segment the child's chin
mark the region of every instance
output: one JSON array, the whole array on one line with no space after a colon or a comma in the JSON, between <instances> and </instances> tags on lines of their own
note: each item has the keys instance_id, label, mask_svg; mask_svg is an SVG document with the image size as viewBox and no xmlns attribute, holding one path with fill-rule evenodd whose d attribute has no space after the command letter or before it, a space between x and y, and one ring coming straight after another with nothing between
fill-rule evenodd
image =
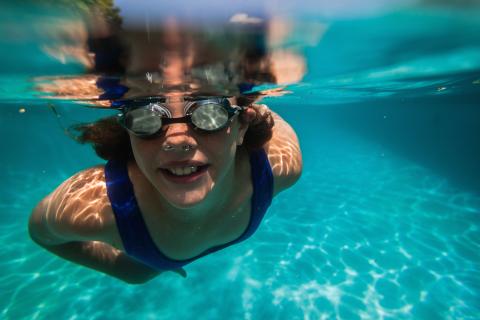
<instances>
[{"instance_id":1,"label":"child's chin","mask_svg":"<svg viewBox=\"0 0 480 320\"><path fill-rule=\"evenodd\" d=\"M184 199L172 199L171 204L176 207L180 209L187 209L192 208L202 203L202 201L206 198L203 196L196 196L194 197L187 197Z\"/></svg>"}]
</instances>

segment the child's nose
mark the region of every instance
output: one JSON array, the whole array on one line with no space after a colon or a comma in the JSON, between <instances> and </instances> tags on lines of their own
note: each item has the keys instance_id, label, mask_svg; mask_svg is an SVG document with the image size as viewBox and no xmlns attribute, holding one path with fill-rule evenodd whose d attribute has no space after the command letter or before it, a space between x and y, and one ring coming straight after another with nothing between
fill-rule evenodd
<instances>
[{"instance_id":1,"label":"child's nose","mask_svg":"<svg viewBox=\"0 0 480 320\"><path fill-rule=\"evenodd\" d=\"M164 150L184 151L188 151L196 148L198 144L194 137L190 133L190 129L187 123L174 123L166 126L165 131L165 139L162 145Z\"/></svg>"}]
</instances>

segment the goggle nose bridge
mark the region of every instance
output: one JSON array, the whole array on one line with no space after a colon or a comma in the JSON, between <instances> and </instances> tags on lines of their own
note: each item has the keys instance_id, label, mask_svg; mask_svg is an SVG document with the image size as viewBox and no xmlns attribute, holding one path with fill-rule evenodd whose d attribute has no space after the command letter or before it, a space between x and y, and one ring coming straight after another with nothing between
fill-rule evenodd
<instances>
[{"instance_id":1,"label":"goggle nose bridge","mask_svg":"<svg viewBox=\"0 0 480 320\"><path fill-rule=\"evenodd\" d=\"M191 122L191 116L189 115L184 115L186 116L176 118L166 117L162 118L162 126L177 123L187 123L187 124Z\"/></svg>"}]
</instances>

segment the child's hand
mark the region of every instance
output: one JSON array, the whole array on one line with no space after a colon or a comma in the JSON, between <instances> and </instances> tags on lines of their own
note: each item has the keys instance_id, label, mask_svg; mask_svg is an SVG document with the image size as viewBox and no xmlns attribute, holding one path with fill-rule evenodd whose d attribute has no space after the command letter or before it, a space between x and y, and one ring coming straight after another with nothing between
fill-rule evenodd
<instances>
[{"instance_id":1,"label":"child's hand","mask_svg":"<svg viewBox=\"0 0 480 320\"><path fill-rule=\"evenodd\" d=\"M177 268L179 269L171 270L174 272L178 274L184 278L188 277L187 276L187 274L184 268Z\"/></svg>"},{"instance_id":2,"label":"child's hand","mask_svg":"<svg viewBox=\"0 0 480 320\"><path fill-rule=\"evenodd\" d=\"M271 117L271 112L269 108L264 104L253 104L250 106L255 112L255 116L251 124L254 126L255 125L264 121L266 117L267 118Z\"/></svg>"}]
</instances>

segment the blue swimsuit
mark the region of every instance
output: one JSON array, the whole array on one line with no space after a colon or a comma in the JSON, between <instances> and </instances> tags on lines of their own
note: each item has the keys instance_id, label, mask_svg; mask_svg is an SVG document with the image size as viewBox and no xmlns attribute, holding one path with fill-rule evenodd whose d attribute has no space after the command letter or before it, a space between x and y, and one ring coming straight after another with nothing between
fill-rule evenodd
<instances>
[{"instance_id":1,"label":"blue swimsuit","mask_svg":"<svg viewBox=\"0 0 480 320\"><path fill-rule=\"evenodd\" d=\"M253 193L251 201L251 215L247 229L239 238L228 243L210 248L197 256L186 260L174 260L165 256L155 245L148 231L134 195L133 185L129 179L127 165L124 161L109 161L105 167L105 173L107 192L116 221L117 227L125 250L128 255L157 270L170 270L179 268L199 258L249 238L257 229L267 209L271 203L273 191L273 174L265 151L261 149L250 154L251 173L253 188Z\"/></svg>"}]
</instances>

